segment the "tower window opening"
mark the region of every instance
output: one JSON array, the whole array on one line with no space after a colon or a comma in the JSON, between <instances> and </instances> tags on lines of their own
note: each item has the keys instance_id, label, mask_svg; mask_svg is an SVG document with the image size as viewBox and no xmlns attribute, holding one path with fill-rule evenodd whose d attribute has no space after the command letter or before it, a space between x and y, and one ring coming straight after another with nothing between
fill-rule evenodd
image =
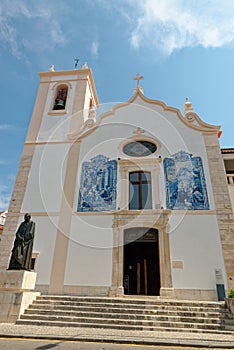
<instances>
[{"instance_id":1,"label":"tower window opening","mask_svg":"<svg viewBox=\"0 0 234 350\"><path fill-rule=\"evenodd\" d=\"M56 98L55 98L53 110L64 110L66 105L67 95L68 90L67 87L59 87L56 94Z\"/></svg>"}]
</instances>

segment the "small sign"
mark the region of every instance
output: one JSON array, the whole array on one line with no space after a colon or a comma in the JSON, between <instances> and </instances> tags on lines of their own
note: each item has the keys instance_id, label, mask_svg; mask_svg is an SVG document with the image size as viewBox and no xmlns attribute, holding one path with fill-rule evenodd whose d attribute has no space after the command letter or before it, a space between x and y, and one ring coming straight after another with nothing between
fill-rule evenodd
<instances>
[{"instance_id":1,"label":"small sign","mask_svg":"<svg viewBox=\"0 0 234 350\"><path fill-rule=\"evenodd\" d=\"M216 284L216 289L217 293L218 301L223 301L225 298L225 291L224 284L223 280L222 271L220 268L216 268L215 270Z\"/></svg>"},{"instance_id":2,"label":"small sign","mask_svg":"<svg viewBox=\"0 0 234 350\"><path fill-rule=\"evenodd\" d=\"M216 284L224 284L223 279L222 272L221 268L216 268L215 270Z\"/></svg>"}]
</instances>

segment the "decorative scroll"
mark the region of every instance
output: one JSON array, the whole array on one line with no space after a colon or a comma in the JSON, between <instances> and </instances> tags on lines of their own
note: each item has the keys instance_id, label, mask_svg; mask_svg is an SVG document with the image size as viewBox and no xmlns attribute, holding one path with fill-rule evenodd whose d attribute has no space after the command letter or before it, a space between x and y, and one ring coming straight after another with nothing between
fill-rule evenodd
<instances>
[{"instance_id":1,"label":"decorative scroll","mask_svg":"<svg viewBox=\"0 0 234 350\"><path fill-rule=\"evenodd\" d=\"M78 212L108 211L116 210L116 195L117 173L117 160L110 160L106 157L102 155L98 155L89 161L84 162L82 166L82 171L81 175L79 196L78 205Z\"/></svg>"},{"instance_id":2,"label":"decorative scroll","mask_svg":"<svg viewBox=\"0 0 234 350\"><path fill-rule=\"evenodd\" d=\"M209 209L209 204L204 173L202 161L201 157L193 157L191 154L181 151L171 156L173 158L164 158L164 169L166 185L166 204L168 209L176 209L201 210Z\"/></svg>"}]
</instances>

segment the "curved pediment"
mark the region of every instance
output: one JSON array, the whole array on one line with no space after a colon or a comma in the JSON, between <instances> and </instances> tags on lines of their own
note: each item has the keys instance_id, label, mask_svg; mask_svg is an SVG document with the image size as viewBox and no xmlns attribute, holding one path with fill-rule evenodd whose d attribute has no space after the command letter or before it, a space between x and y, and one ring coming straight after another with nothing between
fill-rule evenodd
<instances>
[{"instance_id":1,"label":"curved pediment","mask_svg":"<svg viewBox=\"0 0 234 350\"><path fill-rule=\"evenodd\" d=\"M169 111L174 113L176 118L177 116L187 127L191 128L200 132L212 134L218 134L219 136L220 130L220 126L212 125L205 122L193 111L186 112L184 116L181 113L179 109L174 107L168 106L163 102L158 100L153 100L148 98L142 93L141 88L137 88L134 93L132 97L127 101L116 105L112 107L109 111L104 113L100 115L97 121L91 123L85 122L81 129L68 134L68 138L71 140L79 139L83 138L87 136L96 130L102 122L104 118L114 115L116 110L123 108L133 103L138 99L140 99L145 102L151 105L156 105L161 107L165 111Z\"/></svg>"}]
</instances>

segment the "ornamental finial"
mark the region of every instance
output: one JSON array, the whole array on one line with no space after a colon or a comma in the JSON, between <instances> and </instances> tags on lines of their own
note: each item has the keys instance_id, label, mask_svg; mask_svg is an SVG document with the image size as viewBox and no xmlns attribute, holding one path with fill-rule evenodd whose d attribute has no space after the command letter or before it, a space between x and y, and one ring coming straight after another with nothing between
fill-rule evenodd
<instances>
[{"instance_id":1,"label":"ornamental finial","mask_svg":"<svg viewBox=\"0 0 234 350\"><path fill-rule=\"evenodd\" d=\"M192 102L190 102L188 97L186 97L186 101L184 105L184 112L185 114L189 112L193 111L193 109Z\"/></svg>"}]
</instances>

